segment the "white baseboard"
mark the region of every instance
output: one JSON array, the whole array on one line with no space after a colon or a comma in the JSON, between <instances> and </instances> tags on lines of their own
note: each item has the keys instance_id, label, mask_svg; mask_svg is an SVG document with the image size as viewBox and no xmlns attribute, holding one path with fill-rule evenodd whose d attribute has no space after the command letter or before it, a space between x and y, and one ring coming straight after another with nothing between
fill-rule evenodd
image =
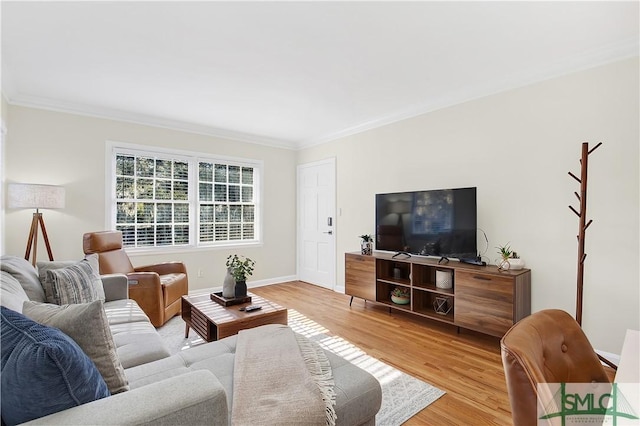
<instances>
[{"instance_id":1,"label":"white baseboard","mask_svg":"<svg viewBox=\"0 0 640 426\"><path fill-rule=\"evenodd\" d=\"M290 276L286 276L255 281L251 281L247 282L247 288L253 288L260 287L269 285L281 283L292 281L296 281L298 279L296 275L292 275Z\"/></svg>"},{"instance_id":2,"label":"white baseboard","mask_svg":"<svg viewBox=\"0 0 640 426\"><path fill-rule=\"evenodd\" d=\"M297 276L293 275L291 276L287 276L255 281L247 281L247 288L255 288L264 286L274 284L297 280ZM198 289L190 289L188 294L200 294L208 292L222 292L222 286L217 286L215 287L206 288Z\"/></svg>"}]
</instances>

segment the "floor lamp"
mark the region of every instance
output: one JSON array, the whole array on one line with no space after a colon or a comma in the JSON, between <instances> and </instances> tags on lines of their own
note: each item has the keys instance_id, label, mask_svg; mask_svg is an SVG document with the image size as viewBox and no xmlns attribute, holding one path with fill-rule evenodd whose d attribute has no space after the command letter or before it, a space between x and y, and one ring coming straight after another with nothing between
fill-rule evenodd
<instances>
[{"instance_id":1,"label":"floor lamp","mask_svg":"<svg viewBox=\"0 0 640 426\"><path fill-rule=\"evenodd\" d=\"M42 214L38 209L57 209L64 208L65 204L65 192L64 187L52 185L26 184L11 183L8 186L8 208L22 209L25 208L35 208L36 210L33 214L25 255L25 259L29 260L33 248L32 263L35 267L37 256L38 233L41 229L50 262L54 260Z\"/></svg>"}]
</instances>

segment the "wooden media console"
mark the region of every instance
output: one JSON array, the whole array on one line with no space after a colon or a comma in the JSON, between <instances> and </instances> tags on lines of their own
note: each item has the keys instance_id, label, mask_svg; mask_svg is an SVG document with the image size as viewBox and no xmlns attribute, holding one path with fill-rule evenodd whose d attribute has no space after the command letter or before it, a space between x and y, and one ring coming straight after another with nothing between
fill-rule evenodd
<instances>
[{"instance_id":1,"label":"wooden media console","mask_svg":"<svg viewBox=\"0 0 640 426\"><path fill-rule=\"evenodd\" d=\"M376 252L372 255L362 255L358 253L345 253L345 291L347 295L382 304L391 308L472 330L495 336L502 337L511 326L531 313L531 271L527 269L500 271L494 266L479 266L466 264L455 261L439 264L437 259L416 256L412 257L401 256L394 258L389 253ZM391 302L391 292L397 287L408 289L411 303L404 305Z\"/></svg>"}]
</instances>

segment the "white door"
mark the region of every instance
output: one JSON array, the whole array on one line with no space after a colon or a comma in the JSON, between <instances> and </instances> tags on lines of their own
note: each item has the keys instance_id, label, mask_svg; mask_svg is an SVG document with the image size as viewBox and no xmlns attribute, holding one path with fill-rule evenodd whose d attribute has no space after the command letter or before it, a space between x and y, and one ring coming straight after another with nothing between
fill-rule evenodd
<instances>
[{"instance_id":1,"label":"white door","mask_svg":"<svg viewBox=\"0 0 640 426\"><path fill-rule=\"evenodd\" d=\"M300 280L334 290L335 284L336 254L335 239L335 159L330 159L298 166L297 180L298 218L298 276Z\"/></svg>"}]
</instances>

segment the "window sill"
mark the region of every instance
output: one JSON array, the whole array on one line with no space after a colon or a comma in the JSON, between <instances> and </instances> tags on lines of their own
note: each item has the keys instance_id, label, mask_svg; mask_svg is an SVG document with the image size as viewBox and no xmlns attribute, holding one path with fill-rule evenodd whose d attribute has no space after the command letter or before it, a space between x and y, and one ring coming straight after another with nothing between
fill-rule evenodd
<instances>
[{"instance_id":1,"label":"window sill","mask_svg":"<svg viewBox=\"0 0 640 426\"><path fill-rule=\"evenodd\" d=\"M177 247L172 246L143 248L125 248L126 253L131 257L143 256L160 255L201 252L205 251L228 250L238 248L249 248L260 247L264 246L262 242L248 242L246 243L232 243L212 245L191 246L193 245Z\"/></svg>"}]
</instances>

